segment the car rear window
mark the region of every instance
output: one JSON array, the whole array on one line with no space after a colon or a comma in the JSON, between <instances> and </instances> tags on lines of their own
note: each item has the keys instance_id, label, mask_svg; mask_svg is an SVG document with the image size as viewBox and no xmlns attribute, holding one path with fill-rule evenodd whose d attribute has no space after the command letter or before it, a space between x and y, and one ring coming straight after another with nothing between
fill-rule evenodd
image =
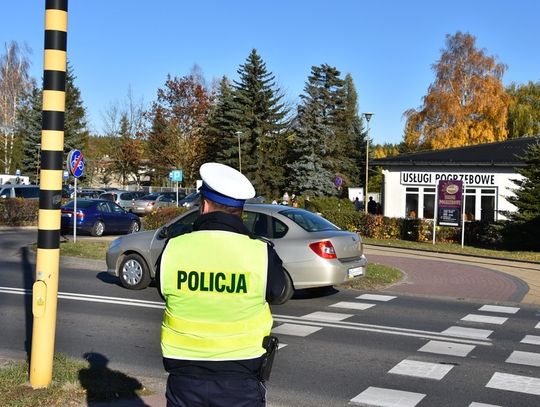
<instances>
[{"instance_id":1,"label":"car rear window","mask_svg":"<svg viewBox=\"0 0 540 407\"><path fill-rule=\"evenodd\" d=\"M39 191L40 191L39 187L20 187L14 186L16 198L17 197L24 198L39 198Z\"/></svg>"},{"instance_id":2,"label":"car rear window","mask_svg":"<svg viewBox=\"0 0 540 407\"><path fill-rule=\"evenodd\" d=\"M307 231L311 232L315 232L333 230L339 230L339 228L334 225L330 222L322 217L311 212L300 209L288 209L278 212L282 215L287 217Z\"/></svg>"},{"instance_id":3,"label":"car rear window","mask_svg":"<svg viewBox=\"0 0 540 407\"><path fill-rule=\"evenodd\" d=\"M91 206L95 203L95 201L87 200L77 200L77 208L87 208ZM74 201L70 201L64 206L68 208L73 208L74 206Z\"/></svg>"},{"instance_id":4,"label":"car rear window","mask_svg":"<svg viewBox=\"0 0 540 407\"><path fill-rule=\"evenodd\" d=\"M149 194L140 198L140 200L152 201L157 199L159 196L159 194Z\"/></svg>"}]
</instances>

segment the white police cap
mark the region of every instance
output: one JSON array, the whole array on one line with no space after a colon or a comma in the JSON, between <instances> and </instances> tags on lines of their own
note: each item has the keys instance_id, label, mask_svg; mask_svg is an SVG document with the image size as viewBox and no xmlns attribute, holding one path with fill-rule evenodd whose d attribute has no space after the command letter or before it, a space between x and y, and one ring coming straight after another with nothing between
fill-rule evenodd
<instances>
[{"instance_id":1,"label":"white police cap","mask_svg":"<svg viewBox=\"0 0 540 407\"><path fill-rule=\"evenodd\" d=\"M255 189L249 180L241 173L235 169L226 165L212 162L213 163L206 163L201 166L199 171L203 182L201 189L203 196L217 203L234 207L242 207L247 199L255 197Z\"/></svg>"}]
</instances>

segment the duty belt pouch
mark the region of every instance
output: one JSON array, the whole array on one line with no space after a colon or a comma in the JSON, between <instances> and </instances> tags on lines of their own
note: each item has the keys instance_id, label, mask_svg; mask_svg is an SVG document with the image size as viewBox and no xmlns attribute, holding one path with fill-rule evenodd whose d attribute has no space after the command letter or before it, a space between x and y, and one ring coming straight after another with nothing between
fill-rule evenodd
<instances>
[{"instance_id":1,"label":"duty belt pouch","mask_svg":"<svg viewBox=\"0 0 540 407\"><path fill-rule=\"evenodd\" d=\"M274 359L278 349L279 341L276 336L266 336L263 340L263 346L266 350L259 372L258 378L262 381L267 381L269 380L272 367Z\"/></svg>"}]
</instances>

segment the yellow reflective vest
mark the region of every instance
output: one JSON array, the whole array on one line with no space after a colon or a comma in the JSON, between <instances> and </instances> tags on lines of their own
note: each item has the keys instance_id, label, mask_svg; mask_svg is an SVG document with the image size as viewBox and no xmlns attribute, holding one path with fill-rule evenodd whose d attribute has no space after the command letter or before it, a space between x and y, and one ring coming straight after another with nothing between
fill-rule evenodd
<instances>
[{"instance_id":1,"label":"yellow reflective vest","mask_svg":"<svg viewBox=\"0 0 540 407\"><path fill-rule=\"evenodd\" d=\"M166 302L161 332L161 345L163 357L172 359L221 361L258 358L265 353L262 343L265 336L269 335L272 325L272 317L265 298L267 278L267 245L263 242L241 234L223 231L208 230L189 233L171 239L162 255L160 270L160 288Z\"/></svg>"}]
</instances>

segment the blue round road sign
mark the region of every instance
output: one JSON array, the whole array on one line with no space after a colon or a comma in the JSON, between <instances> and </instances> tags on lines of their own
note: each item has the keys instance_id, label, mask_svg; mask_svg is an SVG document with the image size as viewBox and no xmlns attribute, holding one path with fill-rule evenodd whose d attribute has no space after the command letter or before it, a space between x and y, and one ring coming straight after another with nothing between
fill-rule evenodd
<instances>
[{"instance_id":1,"label":"blue round road sign","mask_svg":"<svg viewBox=\"0 0 540 407\"><path fill-rule=\"evenodd\" d=\"M82 176L85 164L84 156L81 151L77 150L71 150L68 156L67 162L69 171L74 177L78 178Z\"/></svg>"}]
</instances>

